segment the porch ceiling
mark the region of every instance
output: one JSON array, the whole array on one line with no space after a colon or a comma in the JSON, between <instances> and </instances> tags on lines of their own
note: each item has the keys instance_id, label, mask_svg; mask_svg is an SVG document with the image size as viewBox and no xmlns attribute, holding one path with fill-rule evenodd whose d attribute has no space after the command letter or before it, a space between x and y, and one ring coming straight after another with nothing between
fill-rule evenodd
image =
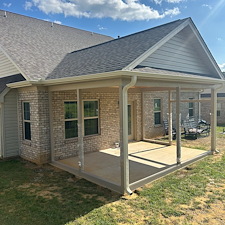
<instances>
[{"instance_id":1,"label":"porch ceiling","mask_svg":"<svg viewBox=\"0 0 225 225\"><path fill-rule=\"evenodd\" d=\"M150 143L141 141L139 142L129 143L128 147L129 149L129 155L130 177L130 183L140 180L176 165L176 146L168 146ZM120 168L120 149L118 148L116 149L108 149L97 152L90 153L85 155L85 160L84 171L90 174L120 186L121 179ZM182 147L182 162L192 159L207 151ZM79 157L74 157L66 159L57 161L75 169L79 169L78 166Z\"/></svg>"}]
</instances>

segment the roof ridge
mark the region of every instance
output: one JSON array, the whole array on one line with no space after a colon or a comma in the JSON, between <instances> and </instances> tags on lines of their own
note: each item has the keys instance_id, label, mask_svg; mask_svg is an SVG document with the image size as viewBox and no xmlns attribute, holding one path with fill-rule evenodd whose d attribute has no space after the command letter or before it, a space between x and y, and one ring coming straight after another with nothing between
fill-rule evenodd
<instances>
[{"instance_id":1,"label":"roof ridge","mask_svg":"<svg viewBox=\"0 0 225 225\"><path fill-rule=\"evenodd\" d=\"M93 48L107 44L111 42L115 42L129 37L132 36L142 33L147 32L151 30L156 29L160 27L166 26L173 23L180 21L184 21L192 18L188 17L186 17L188 18L180 19L173 21L163 24L147 29L134 33L121 37L105 42L95 45L85 48L74 51L73 51L67 54L71 54L85 50Z\"/></svg>"},{"instance_id":2,"label":"roof ridge","mask_svg":"<svg viewBox=\"0 0 225 225\"><path fill-rule=\"evenodd\" d=\"M0 9L0 13L1 12L5 13L6 11L6 15L8 13L18 16L31 19L40 21L41 22L46 23L50 23L50 24L54 23L54 25L61 26L68 28L69 28L85 32L93 34L95 34L108 37L112 38L111 36L102 34L95 32L91 31L78 28L70 26L63 24L56 23L53 21L48 21L40 18L36 18L34 17L21 14L20 14L13 12L5 10ZM4 16L5 15L0 15L0 16Z\"/></svg>"}]
</instances>

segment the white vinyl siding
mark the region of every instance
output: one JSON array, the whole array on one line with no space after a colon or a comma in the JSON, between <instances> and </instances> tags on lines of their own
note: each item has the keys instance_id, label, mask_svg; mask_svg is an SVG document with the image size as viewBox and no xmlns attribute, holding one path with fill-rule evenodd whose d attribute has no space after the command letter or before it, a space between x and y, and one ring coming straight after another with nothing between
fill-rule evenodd
<instances>
[{"instance_id":1,"label":"white vinyl siding","mask_svg":"<svg viewBox=\"0 0 225 225\"><path fill-rule=\"evenodd\" d=\"M196 48L196 41L189 41L192 39L188 39L186 32L182 31L176 35L167 42L141 63L140 62L140 66L144 66L156 68L163 69L178 71L195 73L204 74L211 74L212 72L208 65L209 64L206 59L201 58L202 52L201 48Z\"/></svg>"},{"instance_id":2,"label":"white vinyl siding","mask_svg":"<svg viewBox=\"0 0 225 225\"><path fill-rule=\"evenodd\" d=\"M4 108L4 144L3 142L4 150L4 157L10 157L19 155L18 136L18 126L17 107L17 90L11 90L11 91L7 93L5 97Z\"/></svg>"},{"instance_id":3,"label":"white vinyl siding","mask_svg":"<svg viewBox=\"0 0 225 225\"><path fill-rule=\"evenodd\" d=\"M20 73L18 69L16 67L7 57L0 49L0 77L4 77L12 75L18 74Z\"/></svg>"}]
</instances>

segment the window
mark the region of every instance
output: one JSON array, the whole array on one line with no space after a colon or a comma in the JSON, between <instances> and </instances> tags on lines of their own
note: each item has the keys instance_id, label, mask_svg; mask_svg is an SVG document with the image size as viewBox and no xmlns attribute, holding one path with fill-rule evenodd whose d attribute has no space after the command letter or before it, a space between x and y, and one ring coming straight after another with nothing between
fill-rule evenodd
<instances>
[{"instance_id":1,"label":"window","mask_svg":"<svg viewBox=\"0 0 225 225\"><path fill-rule=\"evenodd\" d=\"M193 117L194 115L194 103L193 102L189 102L189 117ZM189 98L189 100L193 100L193 98Z\"/></svg>"},{"instance_id":2,"label":"window","mask_svg":"<svg viewBox=\"0 0 225 225\"><path fill-rule=\"evenodd\" d=\"M99 132L99 113L99 109L98 111L99 106L98 101L85 101L83 102L84 110L84 135L89 135L98 134Z\"/></svg>"},{"instance_id":3,"label":"window","mask_svg":"<svg viewBox=\"0 0 225 225\"><path fill-rule=\"evenodd\" d=\"M24 131L23 129L24 133L24 139L29 140L31 140L31 128L30 113L30 103L28 102L23 102L23 125Z\"/></svg>"},{"instance_id":4,"label":"window","mask_svg":"<svg viewBox=\"0 0 225 225\"><path fill-rule=\"evenodd\" d=\"M65 128L65 137L66 139L76 137L78 136L78 127L77 110L77 102L75 101L72 101L68 102L64 102L64 110Z\"/></svg>"},{"instance_id":5,"label":"window","mask_svg":"<svg viewBox=\"0 0 225 225\"><path fill-rule=\"evenodd\" d=\"M98 101L83 101L83 115L84 131L84 135L90 135L97 134L99 133L99 129L98 106ZM75 101L67 101L69 102L64 102L64 109L65 129L65 139L74 138L74 137L78 137L78 121L77 102Z\"/></svg>"},{"instance_id":6,"label":"window","mask_svg":"<svg viewBox=\"0 0 225 225\"><path fill-rule=\"evenodd\" d=\"M222 106L221 103L217 103L217 114L218 118L220 115Z\"/></svg>"},{"instance_id":7,"label":"window","mask_svg":"<svg viewBox=\"0 0 225 225\"><path fill-rule=\"evenodd\" d=\"M161 99L154 99L154 124L157 125L161 124Z\"/></svg>"}]
</instances>

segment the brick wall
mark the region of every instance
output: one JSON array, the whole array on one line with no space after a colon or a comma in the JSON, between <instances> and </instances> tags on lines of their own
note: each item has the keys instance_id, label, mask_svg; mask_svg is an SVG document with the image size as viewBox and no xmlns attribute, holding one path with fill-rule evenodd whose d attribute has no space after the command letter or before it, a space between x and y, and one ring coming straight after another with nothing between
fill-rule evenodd
<instances>
[{"instance_id":1,"label":"brick wall","mask_svg":"<svg viewBox=\"0 0 225 225\"><path fill-rule=\"evenodd\" d=\"M116 88L100 88L96 89L87 89L82 91L82 100L99 100L99 118L100 134L96 135L88 136L84 137L84 148L85 152L91 152L109 148L114 147L116 142L120 142L119 107L119 90ZM76 100L76 91L61 91L59 92L53 92L52 95L53 128L54 146L54 152L56 160L74 156L78 154L77 142L77 138L65 139L64 105L64 101L69 100ZM142 124L141 95L140 91L133 89L129 91L128 98L128 102L133 102L135 107L133 108L136 112L136 118L134 122L136 126L136 131L135 140L142 140Z\"/></svg>"},{"instance_id":2,"label":"brick wall","mask_svg":"<svg viewBox=\"0 0 225 225\"><path fill-rule=\"evenodd\" d=\"M217 124L219 125L223 125L224 127L225 123L225 98L221 97L220 96L217 100L218 104L219 102L221 106L220 113L221 114L217 116ZM201 111L202 119L203 119L210 123L210 118L211 120L210 116L211 110L211 102L209 101L205 102L202 102L201 105Z\"/></svg>"},{"instance_id":3,"label":"brick wall","mask_svg":"<svg viewBox=\"0 0 225 225\"><path fill-rule=\"evenodd\" d=\"M32 88L23 88L19 90L18 109L19 114L20 148L21 156L26 159L38 163L45 163L50 161L50 138L49 105L49 98L47 89L34 87ZM100 88L96 89L90 89L82 90L81 95L83 100L99 100L99 120L100 134L96 135L86 136L84 138L84 148L85 152L89 152L98 151L102 149L111 148L115 147L115 142L120 142L119 105L119 88ZM163 135L164 131L163 124L159 126L154 126L154 117L153 106L154 98L162 98L162 120L167 119L168 105L168 92L156 92L144 91L142 100L142 89L134 88L130 88L128 94L128 103L132 103L134 107L134 140L138 141L143 139L143 128L142 124L144 124L145 138L152 138L158 136ZM55 160L61 159L77 155L78 153L77 142L78 142L77 138L65 139L64 103L64 101L77 101L76 90L72 91L58 91L52 92L52 124L53 138L52 142L55 156ZM24 140L23 135L22 104L23 100L30 102L31 118L31 129L32 141ZM197 97L196 93L184 93L182 98ZM188 108L182 107L182 113L185 117L188 111ZM197 115L198 107L194 105L195 114ZM142 119L142 112L144 116Z\"/></svg>"},{"instance_id":4,"label":"brick wall","mask_svg":"<svg viewBox=\"0 0 225 225\"><path fill-rule=\"evenodd\" d=\"M143 110L144 114L144 122L145 138L149 139L164 135L163 119L164 120L168 120L168 91L162 92L156 91L152 92L148 91L144 91L144 106ZM160 125L154 125L154 99L155 99L157 98L161 99L162 124ZM189 110L189 106L187 102L185 103L181 103L180 109L181 113L181 121L185 120L188 116ZM182 92L181 95L181 99L190 99L188 98L198 99L198 93L194 92L193 93L187 92ZM177 126L176 125L176 104L174 101L172 104L172 109L173 127ZM194 108L193 106L195 120L198 121L199 117L199 105L198 103L194 103ZM176 95L174 92L172 95L172 99L176 99Z\"/></svg>"},{"instance_id":5,"label":"brick wall","mask_svg":"<svg viewBox=\"0 0 225 225\"><path fill-rule=\"evenodd\" d=\"M181 118L181 122L189 117L189 103L187 102L181 102L180 105ZM187 100L191 98L195 99L193 100L197 100L199 99L199 95L198 92L181 92L181 100ZM198 122L199 116L199 103L197 102L195 102L193 107L194 111L194 118L196 122ZM176 124L176 103L174 103L176 102L172 103L173 122L173 125L175 128ZM173 93L172 97L176 100L176 95L177 94Z\"/></svg>"},{"instance_id":6,"label":"brick wall","mask_svg":"<svg viewBox=\"0 0 225 225\"><path fill-rule=\"evenodd\" d=\"M20 153L21 157L38 164L43 163L49 162L50 158L50 139L49 116L49 109L48 104L49 106L48 94L47 90L42 88L24 88L19 90L18 99L18 111L19 131ZM31 141L27 140L24 140L23 129L23 114L22 103L25 101L30 103L30 109L31 131Z\"/></svg>"},{"instance_id":7,"label":"brick wall","mask_svg":"<svg viewBox=\"0 0 225 225\"><path fill-rule=\"evenodd\" d=\"M155 137L162 136L164 133L163 120L166 120L168 116L167 117L168 109L168 92L144 92L143 97L144 105L143 103L144 125L145 135L144 135L146 139L154 138ZM160 125L154 125L154 99L161 99L161 116L162 124Z\"/></svg>"}]
</instances>

